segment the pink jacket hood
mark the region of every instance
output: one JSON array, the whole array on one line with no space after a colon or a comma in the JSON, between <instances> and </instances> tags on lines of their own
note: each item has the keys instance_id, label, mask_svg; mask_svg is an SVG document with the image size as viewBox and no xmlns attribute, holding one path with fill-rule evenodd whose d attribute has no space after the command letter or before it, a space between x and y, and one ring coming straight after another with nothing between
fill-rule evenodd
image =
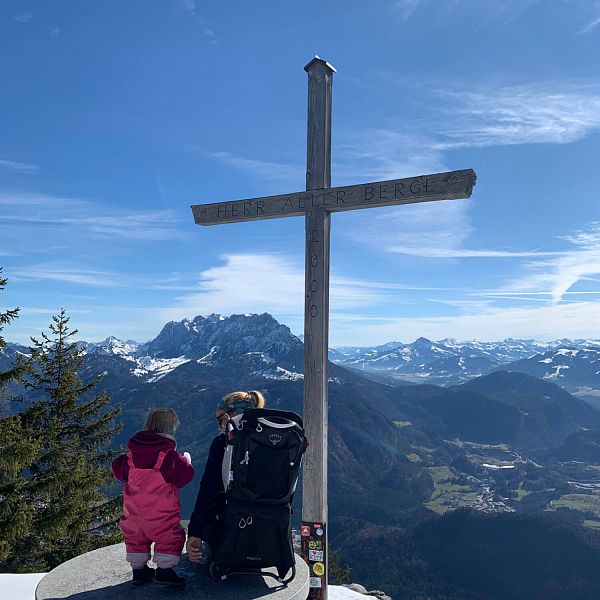
<instances>
[{"instance_id":1,"label":"pink jacket hood","mask_svg":"<svg viewBox=\"0 0 600 600\"><path fill-rule=\"evenodd\" d=\"M176 451L177 444L174 437L166 434L161 434L150 431L138 431L127 443L127 447L131 451L135 468L151 469L155 464L161 451L167 453L161 468L161 473L167 483L172 483L179 488L183 487L191 481L194 475L194 469L188 461ZM126 483L129 471L126 453L116 458L112 465L113 473L119 481Z\"/></svg>"}]
</instances>

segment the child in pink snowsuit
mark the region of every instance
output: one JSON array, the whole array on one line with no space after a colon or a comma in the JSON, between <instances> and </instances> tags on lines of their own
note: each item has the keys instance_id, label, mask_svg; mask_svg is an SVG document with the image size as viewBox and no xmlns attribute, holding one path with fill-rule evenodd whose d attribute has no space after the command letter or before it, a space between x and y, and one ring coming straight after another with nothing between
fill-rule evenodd
<instances>
[{"instance_id":1,"label":"child in pink snowsuit","mask_svg":"<svg viewBox=\"0 0 600 600\"><path fill-rule=\"evenodd\" d=\"M129 451L115 459L112 465L113 473L118 480L125 483L123 516L120 521L120 528L124 536L127 551L126 560L131 564L133 571L133 583L138 586L151 581L164 585L182 586L184 581L172 568L178 564L185 541L185 533L180 524L181 508L178 491L192 480L194 473L189 454L180 455L176 449L176 441L173 435L178 424L177 414L172 409L165 408L152 411L148 416L144 429L136 433L127 443ZM156 573L147 565L152 542L154 542L154 561L157 565Z\"/></svg>"}]
</instances>

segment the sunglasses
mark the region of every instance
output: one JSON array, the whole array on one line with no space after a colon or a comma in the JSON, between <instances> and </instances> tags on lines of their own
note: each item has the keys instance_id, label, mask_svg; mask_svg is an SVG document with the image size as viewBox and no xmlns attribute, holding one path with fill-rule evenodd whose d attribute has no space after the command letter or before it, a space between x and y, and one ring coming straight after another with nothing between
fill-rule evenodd
<instances>
[{"instance_id":1,"label":"sunglasses","mask_svg":"<svg viewBox=\"0 0 600 600\"><path fill-rule=\"evenodd\" d=\"M229 422L230 418L231 420L230 413L234 411L230 410L216 417L215 418L219 424L220 424L223 418L226 418Z\"/></svg>"}]
</instances>

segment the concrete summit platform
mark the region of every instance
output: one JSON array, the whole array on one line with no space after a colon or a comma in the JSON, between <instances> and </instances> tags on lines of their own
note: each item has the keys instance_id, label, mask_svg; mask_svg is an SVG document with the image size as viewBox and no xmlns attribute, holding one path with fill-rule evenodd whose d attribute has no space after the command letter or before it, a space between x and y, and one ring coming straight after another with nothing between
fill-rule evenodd
<instances>
[{"instance_id":1,"label":"concrete summit platform","mask_svg":"<svg viewBox=\"0 0 600 600\"><path fill-rule=\"evenodd\" d=\"M45 576L38 585L35 596L36 600L55 600L67 598L71 600L172 600L252 600L266 598L270 600L306 600L309 589L309 569L301 558L296 556L296 578L285 587L281 586L275 579L268 577L264 578L239 576L217 583L210 579L206 564L192 564L184 553L176 571L187 579L184 588L170 588L153 584L137 587L131 584L131 570L125 559L125 548L123 543L96 550L77 557L60 565Z\"/></svg>"}]
</instances>

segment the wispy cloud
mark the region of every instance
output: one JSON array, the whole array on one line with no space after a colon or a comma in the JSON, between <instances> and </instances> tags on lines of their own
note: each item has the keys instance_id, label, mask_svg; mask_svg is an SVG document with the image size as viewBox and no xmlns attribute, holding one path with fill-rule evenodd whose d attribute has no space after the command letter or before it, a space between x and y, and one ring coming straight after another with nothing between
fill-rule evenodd
<instances>
[{"instance_id":1,"label":"wispy cloud","mask_svg":"<svg viewBox=\"0 0 600 600\"><path fill-rule=\"evenodd\" d=\"M25 163L18 162L4 159L0 159L0 167L9 169L24 173L36 173L40 168L36 165Z\"/></svg>"},{"instance_id":2,"label":"wispy cloud","mask_svg":"<svg viewBox=\"0 0 600 600\"><path fill-rule=\"evenodd\" d=\"M194 0L180 0L180 5L182 10L186 13L190 15L195 15L196 13L196 1Z\"/></svg>"},{"instance_id":3,"label":"wispy cloud","mask_svg":"<svg viewBox=\"0 0 600 600\"><path fill-rule=\"evenodd\" d=\"M301 318L304 310L304 266L295 259L273 254L237 254L223 255L224 264L206 269L202 272L195 292L177 297L175 304L160 313L165 320L180 319L191 316L216 312L224 314L266 311L276 315ZM332 305L342 309L363 307L394 300L394 290L412 288L397 284L364 280L332 274L330 286L330 297Z\"/></svg>"},{"instance_id":4,"label":"wispy cloud","mask_svg":"<svg viewBox=\"0 0 600 600\"><path fill-rule=\"evenodd\" d=\"M419 6L423 4L423 0L398 0L392 3L392 9L399 13L401 17L404 21L410 19L419 7Z\"/></svg>"},{"instance_id":5,"label":"wispy cloud","mask_svg":"<svg viewBox=\"0 0 600 600\"><path fill-rule=\"evenodd\" d=\"M487 300L469 300L435 299L433 298L428 301L454 307L460 309L462 312L471 314L474 313L479 313L490 310L493 306L493 301L489 299Z\"/></svg>"},{"instance_id":6,"label":"wispy cloud","mask_svg":"<svg viewBox=\"0 0 600 600\"><path fill-rule=\"evenodd\" d=\"M548 82L532 84L456 92L445 90L437 94L446 103L421 121L422 133L417 129L410 134L396 132L392 125L389 130L366 130L346 135L346 142L337 148L344 162L335 165L334 172L351 181L361 180L388 179L446 170L444 154L460 148L535 143L566 143L576 141L600 129L600 86L569 83ZM381 210L368 220L346 215L347 225L342 235L387 252L439 259L484 258L536 260L541 258L568 259L562 252L525 248L473 248L467 246L467 240L474 231L469 218L469 201L447 201Z\"/></svg>"},{"instance_id":7,"label":"wispy cloud","mask_svg":"<svg viewBox=\"0 0 600 600\"><path fill-rule=\"evenodd\" d=\"M343 215L347 225L340 231L341 235L376 251L409 254L432 257L448 257L449 254L462 252L461 248L473 230L468 217L468 204L463 201L446 201L440 202L411 205L387 209L379 209L371 214L369 219L365 219L363 215L357 214Z\"/></svg>"},{"instance_id":8,"label":"wispy cloud","mask_svg":"<svg viewBox=\"0 0 600 600\"><path fill-rule=\"evenodd\" d=\"M124 340L134 339L140 341L144 341L155 337L164 323L158 317L157 309L150 307L140 307L133 305L124 305L105 303L98 303L92 299L83 300L77 296L69 295L55 308L45 306L25 305L21 307L19 318L8 333L8 340L26 345L30 344L30 336L39 337L41 331L47 330L52 315L56 315L62 306L67 311L67 315L71 317L71 326L79 331L75 339L89 341L99 341L111 335L118 337Z\"/></svg>"},{"instance_id":9,"label":"wispy cloud","mask_svg":"<svg viewBox=\"0 0 600 600\"><path fill-rule=\"evenodd\" d=\"M485 90L453 92L447 89L438 93L455 104L445 109L452 118L450 127L441 124L437 126L438 139L435 147L440 151L464 147L478 147L534 143L567 143L577 141L600 128L600 88L596 85L581 85L562 82L546 82Z\"/></svg>"},{"instance_id":10,"label":"wispy cloud","mask_svg":"<svg viewBox=\"0 0 600 600\"><path fill-rule=\"evenodd\" d=\"M430 18L446 18L450 16L456 18L456 14L460 11L477 16L477 22L483 25L496 24L500 21L509 21L514 19L536 4L542 4L542 0L445 0L441 2L437 0L396 0L391 5L394 12L400 15L403 21L407 21L419 13L427 11Z\"/></svg>"},{"instance_id":11,"label":"wispy cloud","mask_svg":"<svg viewBox=\"0 0 600 600\"><path fill-rule=\"evenodd\" d=\"M37 307L23 306L25 307L20 307L19 312L20 317L28 315L45 315L49 316L56 315L58 311L54 308ZM88 314L93 311L90 309L70 309L68 314Z\"/></svg>"},{"instance_id":12,"label":"wispy cloud","mask_svg":"<svg viewBox=\"0 0 600 600\"><path fill-rule=\"evenodd\" d=\"M600 15L594 19L584 26L580 31L581 34L586 34L591 32L597 28L600 24Z\"/></svg>"},{"instance_id":13,"label":"wispy cloud","mask_svg":"<svg viewBox=\"0 0 600 600\"><path fill-rule=\"evenodd\" d=\"M519 85L497 86L481 85L460 90L444 88L428 93L437 102L428 107L425 114L413 123L410 134L400 118L390 117L386 127L346 131L341 134L342 141L337 145L333 173L344 181L389 179L447 170L445 154L458 149L527 144L560 144L576 142L600 130L600 84L562 81L543 81Z\"/></svg>"},{"instance_id":14,"label":"wispy cloud","mask_svg":"<svg viewBox=\"0 0 600 600\"><path fill-rule=\"evenodd\" d=\"M86 234L101 238L115 238L125 240L168 240L181 237L181 232L178 228L179 220L172 211L160 210L126 210L99 204L86 200L20 192L14 193L0 191L0 204L3 208L0 218L0 232L11 226L33 229L54 229L58 231L73 231L79 235Z\"/></svg>"},{"instance_id":15,"label":"wispy cloud","mask_svg":"<svg viewBox=\"0 0 600 600\"><path fill-rule=\"evenodd\" d=\"M335 186L360 181L391 179L448 170L446 156L452 150L497 146L550 143L561 144L574 142L600 130L600 85L572 82L546 81L526 84L495 87L482 85L461 90L439 89L432 92L436 103L428 107L427 113L413 123L409 134L402 119L395 117L388 118L386 127L368 128L349 128L339 134L332 171ZM304 181L304 167L297 164L276 163L238 155L228 151L208 152L198 147L192 148L208 157L253 176L271 180Z\"/></svg>"},{"instance_id":16,"label":"wispy cloud","mask_svg":"<svg viewBox=\"0 0 600 600\"><path fill-rule=\"evenodd\" d=\"M242 157L229 152L222 151L218 152L209 152L197 147L193 147L193 149L200 151L207 156L221 163L247 173L264 179L292 181L304 181L305 172L300 166L289 164L264 161L251 158Z\"/></svg>"},{"instance_id":17,"label":"wispy cloud","mask_svg":"<svg viewBox=\"0 0 600 600\"><path fill-rule=\"evenodd\" d=\"M195 18L201 29L200 30L202 34L206 37L211 44L216 44L218 41L217 35L207 22L206 19L199 15L197 11L197 4L196 0L178 0L178 4L179 8L184 14Z\"/></svg>"},{"instance_id":18,"label":"wispy cloud","mask_svg":"<svg viewBox=\"0 0 600 600\"><path fill-rule=\"evenodd\" d=\"M207 22L204 18L200 18L200 23L202 27L202 32L211 44L215 44L219 42L216 34L214 30L209 26Z\"/></svg>"},{"instance_id":19,"label":"wispy cloud","mask_svg":"<svg viewBox=\"0 0 600 600\"><path fill-rule=\"evenodd\" d=\"M15 282L26 281L34 281L38 282L49 281L77 284L86 286L104 288L125 288L133 290L155 290L185 292L194 292L198 290L197 285L192 285L185 275L163 273L157 278L155 274L147 275L136 273L130 273L122 270L118 272L93 269L88 265L75 264L75 262L55 261L27 265L11 268L11 280Z\"/></svg>"},{"instance_id":20,"label":"wispy cloud","mask_svg":"<svg viewBox=\"0 0 600 600\"><path fill-rule=\"evenodd\" d=\"M468 202L460 201L445 201L428 204L408 205L403 207L380 210L367 219L358 215L348 216L346 226L339 234L377 251L436 259L490 258L499 259L532 259L564 256L565 252L534 249L517 249L471 248L465 247L466 241L473 232L473 228L470 223Z\"/></svg>"},{"instance_id":21,"label":"wispy cloud","mask_svg":"<svg viewBox=\"0 0 600 600\"><path fill-rule=\"evenodd\" d=\"M31 22L33 18L33 14L30 12L20 12L14 14L14 20L18 22L27 23Z\"/></svg>"},{"instance_id":22,"label":"wispy cloud","mask_svg":"<svg viewBox=\"0 0 600 600\"><path fill-rule=\"evenodd\" d=\"M354 130L346 135L344 140L336 146L336 155L333 172L337 181L348 182L381 180L405 177L446 170L442 149L435 146L428 134L415 132L408 135L391 127L387 129Z\"/></svg>"},{"instance_id":23,"label":"wispy cloud","mask_svg":"<svg viewBox=\"0 0 600 600\"><path fill-rule=\"evenodd\" d=\"M595 1L592 8L593 12L593 15L587 23L580 29L579 34L587 34L591 33L595 30L600 26L600 2Z\"/></svg>"},{"instance_id":24,"label":"wispy cloud","mask_svg":"<svg viewBox=\"0 0 600 600\"><path fill-rule=\"evenodd\" d=\"M539 10L546 10L546 5L540 0L446 0L442 3L435 0L395 0L391 5L392 10L404 21L408 21L417 15L429 11L428 15L438 18L456 17L458 11L473 13L477 11L478 21L484 25L497 24L499 20L506 22L514 19L536 4L543 5ZM579 29L579 34L588 34L597 29L600 24L600 2L587 0L576 3L571 0L564 0L570 4L570 9L574 14L574 21L578 22L587 19L586 23Z\"/></svg>"},{"instance_id":25,"label":"wispy cloud","mask_svg":"<svg viewBox=\"0 0 600 600\"><path fill-rule=\"evenodd\" d=\"M549 295L554 303L560 302L571 288L579 282L600 274L600 223L591 223L587 229L562 238L571 244L571 248L555 258L530 262L525 265L526 273L513 281L501 291L510 293L519 292L527 294L536 293L544 293Z\"/></svg>"},{"instance_id":26,"label":"wispy cloud","mask_svg":"<svg viewBox=\"0 0 600 600\"><path fill-rule=\"evenodd\" d=\"M114 273L90 270L92 269L74 268L46 264L13 269L11 273L12 278L15 282L24 281L53 281L103 287L116 287L123 284L121 281L122 277Z\"/></svg>"},{"instance_id":27,"label":"wispy cloud","mask_svg":"<svg viewBox=\"0 0 600 600\"><path fill-rule=\"evenodd\" d=\"M565 254L564 252L555 252L551 251L547 252L534 250L530 251L516 251L494 250L483 249L449 248L438 245L435 247L428 247L404 245L393 245L388 248L389 252L429 258L446 258L450 259L461 258L530 258L552 256L561 256Z\"/></svg>"},{"instance_id":28,"label":"wispy cloud","mask_svg":"<svg viewBox=\"0 0 600 600\"><path fill-rule=\"evenodd\" d=\"M591 301L564 304L515 308L499 308L484 304L458 316L428 316L384 317L373 315L340 314L332 312L330 323L332 345L371 345L393 340L409 342L420 336L436 339L451 337L459 339L497 340L509 337L551 340L564 337L577 338L600 338L600 303Z\"/></svg>"}]
</instances>

